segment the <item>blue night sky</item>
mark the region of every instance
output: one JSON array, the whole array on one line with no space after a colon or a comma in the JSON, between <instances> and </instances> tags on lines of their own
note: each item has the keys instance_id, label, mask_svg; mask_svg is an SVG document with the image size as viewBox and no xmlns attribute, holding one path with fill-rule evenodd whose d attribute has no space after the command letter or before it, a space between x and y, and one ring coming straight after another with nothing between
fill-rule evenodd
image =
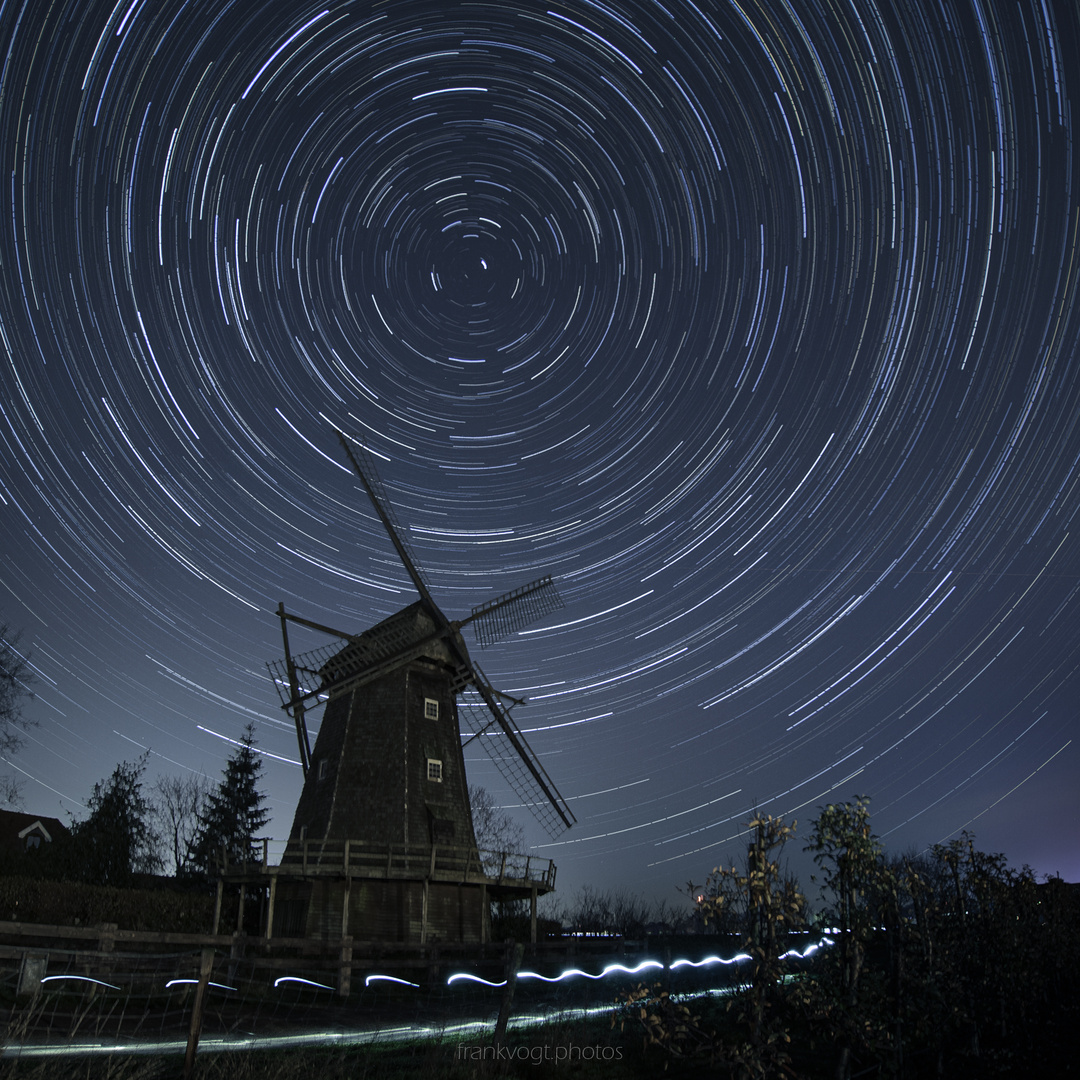
<instances>
[{"instance_id":1,"label":"blue night sky","mask_svg":"<svg viewBox=\"0 0 1080 1080\"><path fill-rule=\"evenodd\" d=\"M547 572L557 577L566 608L477 656L495 687L529 700L513 714L579 820L554 839L526 821L535 853L556 859L561 883L666 895L735 852L752 808L808 822L820 804L869 794L875 829L895 852L974 832L978 847L1080 880L1080 618L1080 177L1071 116L1080 95L1080 15L1072 0L871 0L386 2L5 0L0 7L0 616L22 632L36 672L30 740L7 765L35 813L79 816L93 782L149 749L148 776L197 770L216 778L246 722L255 721L276 838L285 839L301 782L294 733L264 666L282 652L276 605L356 633L415 600L415 592L333 436L338 427L367 443L434 594L450 616ZM466 751L471 780L514 802L475 742Z\"/></svg>"}]
</instances>

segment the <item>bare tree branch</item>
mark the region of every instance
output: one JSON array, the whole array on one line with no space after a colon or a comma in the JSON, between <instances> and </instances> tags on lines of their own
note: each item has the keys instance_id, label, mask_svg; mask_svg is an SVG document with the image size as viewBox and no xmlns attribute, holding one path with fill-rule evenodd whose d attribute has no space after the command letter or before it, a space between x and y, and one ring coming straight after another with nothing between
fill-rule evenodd
<instances>
[{"instance_id":1,"label":"bare tree branch","mask_svg":"<svg viewBox=\"0 0 1080 1080\"><path fill-rule=\"evenodd\" d=\"M22 709L25 702L33 697L30 687L32 682L28 658L18 647L21 635L13 631L7 622L0 625L0 757L6 757L17 752L25 742L25 730L37 723L23 716ZM0 776L0 804L21 805L21 786L14 776Z\"/></svg>"},{"instance_id":2,"label":"bare tree branch","mask_svg":"<svg viewBox=\"0 0 1080 1080\"><path fill-rule=\"evenodd\" d=\"M186 869L210 792L210 783L207 777L193 773L186 776L160 776L154 786L156 815L165 851L164 862L172 861L174 876L180 876Z\"/></svg>"}]
</instances>

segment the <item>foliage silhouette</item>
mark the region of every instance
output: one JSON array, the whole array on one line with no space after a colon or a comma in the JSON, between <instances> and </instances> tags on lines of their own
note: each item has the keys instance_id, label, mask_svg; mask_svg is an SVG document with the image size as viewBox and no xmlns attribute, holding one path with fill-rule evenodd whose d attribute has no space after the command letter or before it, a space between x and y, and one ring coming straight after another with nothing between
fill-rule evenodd
<instances>
[{"instance_id":1,"label":"foliage silhouette","mask_svg":"<svg viewBox=\"0 0 1080 1080\"><path fill-rule=\"evenodd\" d=\"M87 802L88 816L85 820L74 823L66 845L77 855L77 877L93 884L120 886L129 885L136 874L152 874L161 868L158 834L153 823L153 805L143 792L143 776L149 753L135 761L119 763L109 778L95 783Z\"/></svg>"},{"instance_id":2,"label":"foliage silhouette","mask_svg":"<svg viewBox=\"0 0 1080 1080\"><path fill-rule=\"evenodd\" d=\"M19 750L24 742L26 729L37 722L25 718L22 707L32 696L28 658L19 649L20 635L6 623L0 623L0 756L5 759ZM16 806L21 804L20 785L12 775L2 775L0 779L0 804Z\"/></svg>"},{"instance_id":3,"label":"foliage silhouette","mask_svg":"<svg viewBox=\"0 0 1080 1080\"><path fill-rule=\"evenodd\" d=\"M262 761L255 749L254 725L250 722L245 728L237 748L226 764L223 776L216 789L208 795L196 837L192 845L189 867L193 873L209 875L225 857L231 865L255 861L261 856L253 842L269 817L269 811L263 806L266 796L259 789Z\"/></svg>"}]
</instances>

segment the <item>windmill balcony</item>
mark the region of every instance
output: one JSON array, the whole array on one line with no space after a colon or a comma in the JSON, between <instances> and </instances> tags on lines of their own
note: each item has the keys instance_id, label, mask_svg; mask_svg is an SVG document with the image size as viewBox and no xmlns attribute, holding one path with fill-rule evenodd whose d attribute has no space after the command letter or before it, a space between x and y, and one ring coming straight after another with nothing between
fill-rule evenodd
<instances>
[{"instance_id":1,"label":"windmill balcony","mask_svg":"<svg viewBox=\"0 0 1080 1080\"><path fill-rule=\"evenodd\" d=\"M520 853L476 849L468 846L438 845L410 847L406 845L380 845L360 841L306 840L290 842L278 866L270 865L268 859L269 838L262 838L262 859L256 862L231 863L223 846L218 866L219 875L231 883L265 881L268 876L285 872L290 877L310 878L323 876L373 879L434 880L539 889L543 893L554 889L556 868L552 860Z\"/></svg>"},{"instance_id":2,"label":"windmill balcony","mask_svg":"<svg viewBox=\"0 0 1080 1080\"><path fill-rule=\"evenodd\" d=\"M551 860L521 853L486 851L469 846L377 844L362 841L305 839L291 841L277 866L269 864L267 839L262 841L262 860L230 863L224 848L217 868L219 913L223 887L240 887L241 918L245 895L263 894L269 899L264 921L268 939L273 931L275 906L279 907L278 924L283 926L280 902L284 899L300 914L287 916L292 936L345 937L362 913L368 936L423 943L435 932L447 940L487 940L487 902L528 901L535 938L536 899L554 889L556 868ZM387 922L389 910L394 911L393 927Z\"/></svg>"}]
</instances>

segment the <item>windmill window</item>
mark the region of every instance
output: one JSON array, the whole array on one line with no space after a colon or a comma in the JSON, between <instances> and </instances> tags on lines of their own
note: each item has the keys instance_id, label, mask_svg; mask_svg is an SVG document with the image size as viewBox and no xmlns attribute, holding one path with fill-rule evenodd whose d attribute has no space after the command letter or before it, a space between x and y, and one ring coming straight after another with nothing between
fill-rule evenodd
<instances>
[{"instance_id":1,"label":"windmill window","mask_svg":"<svg viewBox=\"0 0 1080 1080\"><path fill-rule=\"evenodd\" d=\"M321 781L325 779L328 773L328 760L324 758L320 760L318 770L318 780Z\"/></svg>"},{"instance_id":2,"label":"windmill window","mask_svg":"<svg viewBox=\"0 0 1080 1080\"><path fill-rule=\"evenodd\" d=\"M426 720L439 720L439 704L438 700L429 698L424 698L424 715Z\"/></svg>"},{"instance_id":3,"label":"windmill window","mask_svg":"<svg viewBox=\"0 0 1080 1080\"><path fill-rule=\"evenodd\" d=\"M443 778L443 765L442 760L427 758L427 777L429 781L442 782Z\"/></svg>"}]
</instances>

